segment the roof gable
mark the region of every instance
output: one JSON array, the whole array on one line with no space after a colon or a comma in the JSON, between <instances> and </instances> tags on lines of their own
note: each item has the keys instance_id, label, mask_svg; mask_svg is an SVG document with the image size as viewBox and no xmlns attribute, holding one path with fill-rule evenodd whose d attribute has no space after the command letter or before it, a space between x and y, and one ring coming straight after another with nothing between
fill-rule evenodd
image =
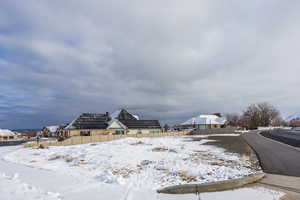
<instances>
[{"instance_id":1,"label":"roof gable","mask_svg":"<svg viewBox=\"0 0 300 200\"><path fill-rule=\"evenodd\" d=\"M113 119L126 120L137 120L137 119L134 115L130 114L127 110L123 109L119 109L121 110L118 110L112 113L111 116Z\"/></svg>"},{"instance_id":2,"label":"roof gable","mask_svg":"<svg viewBox=\"0 0 300 200\"><path fill-rule=\"evenodd\" d=\"M127 127L118 120L116 119L114 119L110 121L108 125L107 129L127 129Z\"/></svg>"}]
</instances>

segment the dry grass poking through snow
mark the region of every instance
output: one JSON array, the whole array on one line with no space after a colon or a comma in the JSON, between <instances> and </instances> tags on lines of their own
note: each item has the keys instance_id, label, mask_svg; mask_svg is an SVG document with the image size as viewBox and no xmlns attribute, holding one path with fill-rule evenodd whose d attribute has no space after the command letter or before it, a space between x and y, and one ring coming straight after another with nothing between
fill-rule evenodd
<instances>
[{"instance_id":1,"label":"dry grass poking through snow","mask_svg":"<svg viewBox=\"0 0 300 200\"><path fill-rule=\"evenodd\" d=\"M183 181L188 183L197 181L198 179L198 177L196 176L190 175L188 171L178 171L177 173L178 175L182 180Z\"/></svg>"},{"instance_id":2,"label":"dry grass poking through snow","mask_svg":"<svg viewBox=\"0 0 300 200\"><path fill-rule=\"evenodd\" d=\"M114 175L122 176L124 178L128 178L130 175L140 173L140 170L139 169L135 169L129 168L124 167L124 168L117 169L113 169L112 172L113 176Z\"/></svg>"},{"instance_id":3,"label":"dry grass poking through snow","mask_svg":"<svg viewBox=\"0 0 300 200\"><path fill-rule=\"evenodd\" d=\"M158 188L164 186L188 183L201 183L239 178L259 171L250 167L251 163L248 157L243 158L237 154L225 152L225 150L211 145L203 145L204 140L198 141L191 141L186 137L166 137L164 138L140 138L137 140L133 138L128 138L107 142L70 146L50 147L47 149L33 149L27 148L18 150L6 156L6 159L10 161L69 174L76 176L83 180L90 179L96 180L101 183L119 185L127 185L131 184L135 187ZM30 162L34 160L38 162Z\"/></svg>"},{"instance_id":4,"label":"dry grass poking through snow","mask_svg":"<svg viewBox=\"0 0 300 200\"><path fill-rule=\"evenodd\" d=\"M52 161L60 159L64 159L66 163L67 162L68 163L73 161L77 158L76 157L72 157L67 155L64 156L58 155L51 157L47 160L50 161Z\"/></svg>"},{"instance_id":5,"label":"dry grass poking through snow","mask_svg":"<svg viewBox=\"0 0 300 200\"><path fill-rule=\"evenodd\" d=\"M151 145L153 144L148 144L142 141L139 141L137 142L129 144L134 146L138 145Z\"/></svg>"},{"instance_id":6,"label":"dry grass poking through snow","mask_svg":"<svg viewBox=\"0 0 300 200\"><path fill-rule=\"evenodd\" d=\"M151 150L154 152L168 152L177 153L177 151L176 150L167 148L168 147L158 146L160 147L156 147Z\"/></svg>"}]
</instances>

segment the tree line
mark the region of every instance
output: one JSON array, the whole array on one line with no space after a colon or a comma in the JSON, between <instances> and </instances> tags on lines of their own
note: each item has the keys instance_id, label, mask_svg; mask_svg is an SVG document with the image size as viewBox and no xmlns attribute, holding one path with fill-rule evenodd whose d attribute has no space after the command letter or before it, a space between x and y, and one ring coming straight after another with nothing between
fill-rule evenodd
<instances>
[{"instance_id":1,"label":"tree line","mask_svg":"<svg viewBox=\"0 0 300 200\"><path fill-rule=\"evenodd\" d=\"M295 126L299 125L300 127L300 119L296 119L289 122L284 121L280 114L279 110L269 103L265 102L262 103L252 104L247 107L242 113L241 115L237 114L227 114L226 116L228 123L229 126L236 126L248 129L257 129L258 127L279 126Z\"/></svg>"}]
</instances>

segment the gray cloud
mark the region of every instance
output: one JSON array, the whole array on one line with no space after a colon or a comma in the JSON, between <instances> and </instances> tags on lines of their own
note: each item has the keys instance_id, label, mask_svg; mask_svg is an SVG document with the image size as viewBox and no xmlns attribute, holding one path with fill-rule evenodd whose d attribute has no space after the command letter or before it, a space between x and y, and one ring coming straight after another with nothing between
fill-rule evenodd
<instances>
[{"instance_id":1,"label":"gray cloud","mask_svg":"<svg viewBox=\"0 0 300 200\"><path fill-rule=\"evenodd\" d=\"M48 124L68 122L80 112L103 112L125 107L142 114L146 118L157 118L165 122L176 123L201 112L207 113L218 112L239 112L249 103L269 101L282 110L283 114L297 111L299 107L297 90L299 83L299 41L298 36L300 32L299 10L300 6L297 1L286 2L273 0L244 2L235 0L225 2L206 0L201 1L195 0L185 2L177 0L157 1L120 1L116 0L98 1L94 0L84 1L17 1L5 0L0 3L0 92L0 126L8 128L37 127Z\"/></svg>"}]
</instances>

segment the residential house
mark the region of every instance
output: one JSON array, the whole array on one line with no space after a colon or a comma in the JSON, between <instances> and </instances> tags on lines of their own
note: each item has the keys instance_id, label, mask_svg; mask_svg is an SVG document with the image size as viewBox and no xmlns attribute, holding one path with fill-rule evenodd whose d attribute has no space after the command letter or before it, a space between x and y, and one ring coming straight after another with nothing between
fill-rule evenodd
<instances>
[{"instance_id":1,"label":"residential house","mask_svg":"<svg viewBox=\"0 0 300 200\"><path fill-rule=\"evenodd\" d=\"M111 118L110 119L109 113L104 114L92 113L84 113L82 114L76 118L62 130L60 130L60 135L63 135L67 137L76 136L83 136L98 135L109 134L106 129Z\"/></svg>"},{"instance_id":2,"label":"residential house","mask_svg":"<svg viewBox=\"0 0 300 200\"><path fill-rule=\"evenodd\" d=\"M45 137L57 137L58 132L57 134L57 132L59 128L59 126L55 126L57 125L53 126L45 126L42 130L42 136Z\"/></svg>"},{"instance_id":3,"label":"residential house","mask_svg":"<svg viewBox=\"0 0 300 200\"><path fill-rule=\"evenodd\" d=\"M9 130L5 129L0 129L0 141L7 141L16 140L21 138L21 135Z\"/></svg>"},{"instance_id":4,"label":"residential house","mask_svg":"<svg viewBox=\"0 0 300 200\"><path fill-rule=\"evenodd\" d=\"M182 123L178 126L176 127L183 129L191 129L189 128L204 129L221 128L225 127L226 122L226 118L219 116L221 115L216 115L215 114L211 115L201 115L191 118L186 121Z\"/></svg>"},{"instance_id":5,"label":"residential house","mask_svg":"<svg viewBox=\"0 0 300 200\"><path fill-rule=\"evenodd\" d=\"M84 113L75 119L68 125L64 127L59 130L59 136L63 138L74 136L86 136L97 135L120 134L127 134L150 133L159 133L162 129L158 120L139 120L139 116L131 114L125 109L121 109L114 112L111 115L107 112L106 114L90 113Z\"/></svg>"},{"instance_id":6,"label":"residential house","mask_svg":"<svg viewBox=\"0 0 300 200\"><path fill-rule=\"evenodd\" d=\"M107 130L115 130L115 134L146 134L150 133L151 134L159 133L163 130L158 120L140 120L140 116L134 115L130 113L126 110L125 109L121 109L111 114L112 120L109 125L108 124Z\"/></svg>"},{"instance_id":7,"label":"residential house","mask_svg":"<svg viewBox=\"0 0 300 200\"><path fill-rule=\"evenodd\" d=\"M121 123L125 126L126 126L126 130L129 132L126 134L155 134L160 133L162 132L162 128L158 120L120 120Z\"/></svg>"}]
</instances>

